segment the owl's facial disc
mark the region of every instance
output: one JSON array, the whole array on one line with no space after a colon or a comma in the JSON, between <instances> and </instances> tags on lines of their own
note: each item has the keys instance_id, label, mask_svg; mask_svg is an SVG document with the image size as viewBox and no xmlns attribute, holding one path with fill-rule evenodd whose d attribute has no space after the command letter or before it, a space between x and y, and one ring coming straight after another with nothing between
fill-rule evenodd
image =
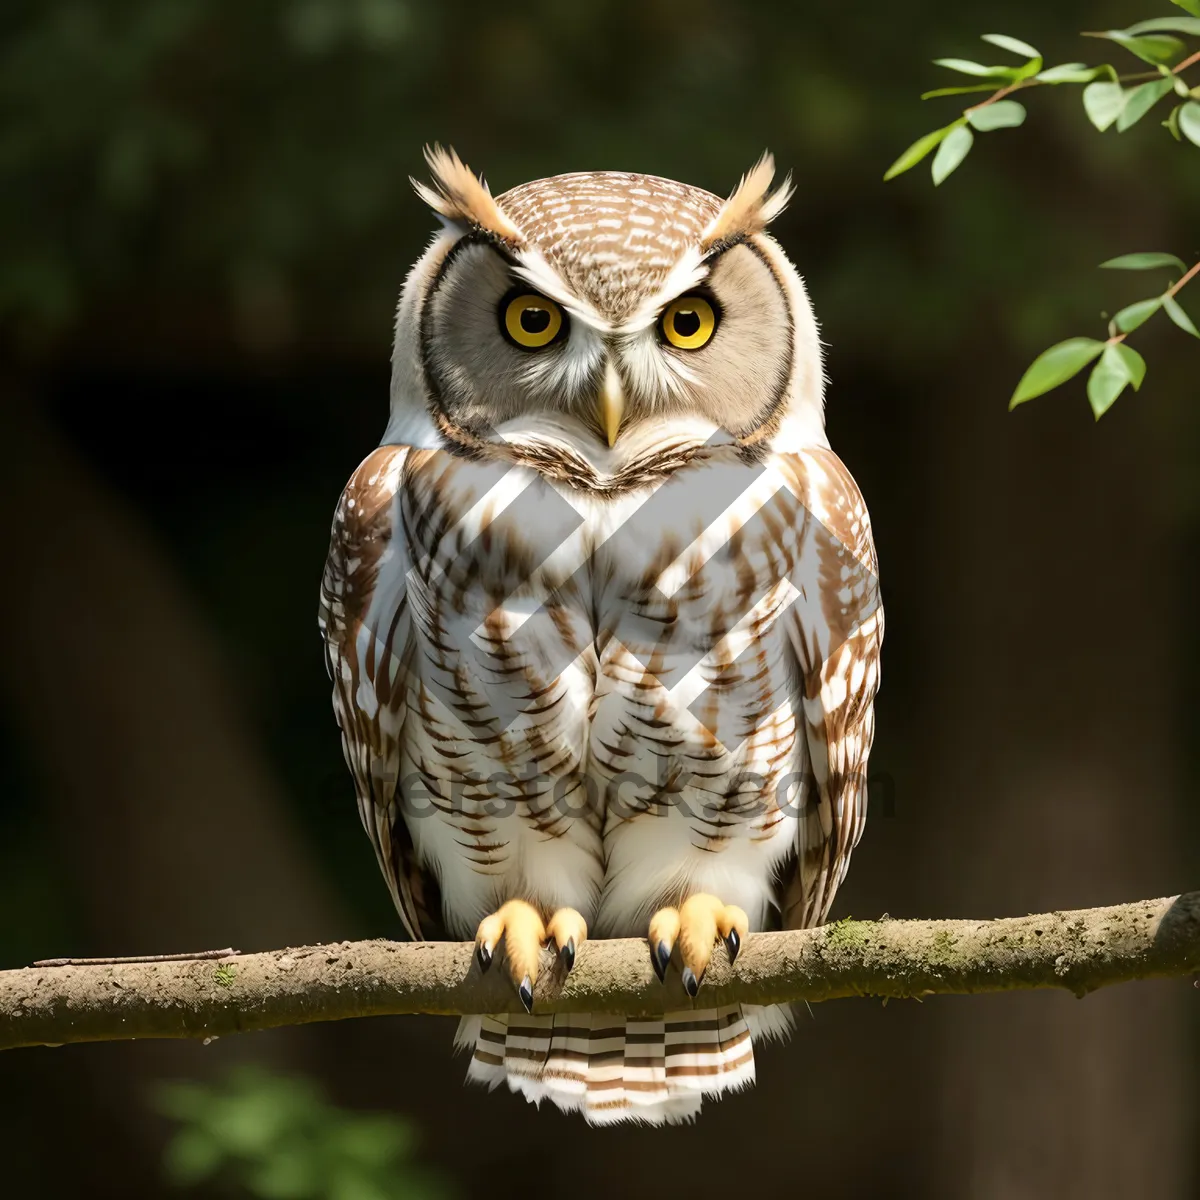
<instances>
[{"instance_id":1,"label":"owl's facial disc","mask_svg":"<svg viewBox=\"0 0 1200 1200\"><path fill-rule=\"evenodd\" d=\"M420 321L420 349L430 401L447 423L474 438L493 440L500 425L544 412L583 421L611 448L634 425L679 417L702 420L743 438L766 424L784 401L792 360L792 329L787 297L765 253L754 243L742 243L714 256L703 279L680 279L686 289L639 317L637 326L594 320L526 280L519 264L484 240L464 238L450 250L426 298Z\"/></svg>"},{"instance_id":2,"label":"owl's facial disc","mask_svg":"<svg viewBox=\"0 0 1200 1200\"><path fill-rule=\"evenodd\" d=\"M464 238L450 249L424 301L420 319L419 347L428 401L450 425L478 438L493 440L497 426L535 413L579 411L583 396L593 397L603 369L604 346L599 334L573 318L563 305L517 275L511 260L485 241Z\"/></svg>"},{"instance_id":3,"label":"owl's facial disc","mask_svg":"<svg viewBox=\"0 0 1200 1200\"><path fill-rule=\"evenodd\" d=\"M746 437L771 420L786 401L793 357L793 324L788 297L766 254L756 242L749 240L714 256L703 279L675 297L666 297L652 323L620 331L614 340L629 395L628 425L639 418L673 414L704 418L736 437Z\"/></svg>"}]
</instances>

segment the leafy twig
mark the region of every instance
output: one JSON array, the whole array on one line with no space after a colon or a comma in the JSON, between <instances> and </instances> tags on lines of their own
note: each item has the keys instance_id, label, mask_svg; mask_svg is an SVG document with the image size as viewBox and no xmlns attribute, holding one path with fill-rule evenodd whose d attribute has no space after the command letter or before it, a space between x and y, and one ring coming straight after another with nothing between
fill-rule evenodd
<instances>
[{"instance_id":1,"label":"leafy twig","mask_svg":"<svg viewBox=\"0 0 1200 1200\"><path fill-rule=\"evenodd\" d=\"M1200 262L1197 262L1159 298L1162 303L1174 298L1183 287L1200 273ZM1106 344L1113 345L1123 342L1134 329L1130 329L1109 337Z\"/></svg>"},{"instance_id":2,"label":"leafy twig","mask_svg":"<svg viewBox=\"0 0 1200 1200\"><path fill-rule=\"evenodd\" d=\"M1182 133L1195 142L1200 136L1200 108L1179 75L1200 60L1200 51L1171 66L1169 61L1187 49L1180 39L1155 32L1166 29L1200 35L1200 19L1179 17L1141 23L1128 29L1083 35L1110 39L1157 68L1153 71L1121 75L1110 65L1064 64L1043 70L1044 59L1033 46L1005 35L985 34L983 40L1028 58L1021 67L989 66L958 58L938 59L934 63L973 77L1006 81L981 102L965 107L957 120L920 138L895 161L884 176L885 182L907 171L937 148L931 172L936 186L960 165L973 145L974 133L1022 125L1026 115L1024 107L1009 98L1017 92L1045 85L1087 84L1082 98L1089 118L1102 132L1116 121L1120 132L1132 126L1173 89L1182 99L1167 124L1178 139ZM964 87L939 88L923 94L923 99L983 90L992 85L988 82ZM999 103L1007 108L1003 116L984 116L985 111ZM1184 121L1184 111L1194 108L1197 113ZM1125 83L1139 83L1138 87L1126 89Z\"/></svg>"},{"instance_id":3,"label":"leafy twig","mask_svg":"<svg viewBox=\"0 0 1200 1200\"><path fill-rule=\"evenodd\" d=\"M1144 270L1173 266L1183 272L1180 278L1162 294L1128 305L1111 319L1107 341L1079 336L1057 343L1037 357L1021 378L1010 401L1010 409L1053 390L1076 376L1087 366L1098 359L1088 380L1087 395L1097 420L1105 414L1127 385L1139 390L1146 373L1146 364L1142 356L1124 343L1129 334L1138 328L1161 308L1166 310L1172 321L1186 332L1200 339L1200 332L1173 297L1200 272L1200 261L1185 271L1183 262L1174 255L1159 253L1126 254L1101 265L1106 268Z\"/></svg>"},{"instance_id":4,"label":"leafy twig","mask_svg":"<svg viewBox=\"0 0 1200 1200\"><path fill-rule=\"evenodd\" d=\"M1188 54L1186 45L1176 34L1200 37L1200 0L1172 0L1190 16L1155 18L1118 30L1086 33L1082 36L1110 40L1153 67L1153 71L1121 75L1110 65L1064 64L1046 69L1040 51L1008 35L983 34L983 40L1026 59L1021 67L989 66L959 58L939 59L934 63L986 82L925 92L921 99L992 90L986 98L963 109L958 119L916 140L887 170L885 182L907 171L936 150L930 169L935 186L941 184L965 159L974 144L975 133L1019 126L1026 120L1026 109L1011 97L1019 91L1044 85L1083 84L1082 102L1089 120L1101 133L1114 124L1120 133L1138 123L1165 97L1173 92L1178 100L1164 125L1177 141L1190 141L1200 148L1200 87L1189 88L1180 76L1200 61L1200 51ZM1138 391L1147 371L1144 358L1125 343L1129 334L1162 308L1182 330L1200 339L1200 330L1174 298L1200 270L1200 262L1189 269L1174 254L1127 254L1102 266L1139 270L1175 266L1182 276L1162 294L1128 305L1113 317L1106 340L1078 336L1056 344L1038 356L1022 376L1010 400L1010 409L1056 388L1094 362L1087 386L1088 399L1098 420L1128 385Z\"/></svg>"}]
</instances>

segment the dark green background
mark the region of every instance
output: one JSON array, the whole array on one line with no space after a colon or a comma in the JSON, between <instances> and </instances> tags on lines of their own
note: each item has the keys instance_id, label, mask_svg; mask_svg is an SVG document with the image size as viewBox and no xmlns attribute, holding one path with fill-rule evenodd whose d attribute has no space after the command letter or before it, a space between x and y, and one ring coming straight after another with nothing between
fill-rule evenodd
<instances>
[{"instance_id":1,"label":"dark green background","mask_svg":"<svg viewBox=\"0 0 1200 1200\"><path fill-rule=\"evenodd\" d=\"M1006 398L1028 360L1060 337L1104 334L1100 315L1151 291L1147 278L1097 272L1101 260L1132 250L1200 251L1200 152L1170 140L1151 117L1123 136L1091 130L1074 87L1031 94L1026 127L982 136L964 167L935 192L924 167L886 186L881 173L911 139L956 115L955 101L919 102L920 90L956 81L928 61L939 55L1003 59L976 35L1003 31L1042 46L1050 62L1107 57L1076 33L1164 14L1168 3L735 3L699 0L417 4L414 0L279 0L238 6L185 0L10 0L0 14L0 505L6 562L0 597L0 968L48 956L268 947L400 932L357 816L330 709L314 610L330 515L341 484L383 432L394 299L433 222L407 186L426 140L449 142L499 190L540 175L597 167L649 171L726 192L767 145L798 189L775 231L807 279L828 348L830 438L861 483L874 516L889 623L869 825L835 915L987 916L1128 900L1196 887L1194 561L1200 545L1196 347L1160 316L1130 339L1149 359L1148 381L1094 427L1080 381L1009 416ZM758 1089L709 1109L691 1129L597 1131L509 1096L463 1090L446 1020L403 1018L292 1030L199 1044L119 1044L18 1051L0 1057L0 1155L6 1194L156 1197L165 1127L145 1101L156 1079L201 1076L246 1058L315 1075L343 1105L408 1113L424 1128L425 1158L470 1194L680 1194L997 1197L1186 1197L1196 1194L1196 992L1182 982L1133 986L1086 999L1044 994L818 1006L788 1046L760 1052Z\"/></svg>"}]
</instances>

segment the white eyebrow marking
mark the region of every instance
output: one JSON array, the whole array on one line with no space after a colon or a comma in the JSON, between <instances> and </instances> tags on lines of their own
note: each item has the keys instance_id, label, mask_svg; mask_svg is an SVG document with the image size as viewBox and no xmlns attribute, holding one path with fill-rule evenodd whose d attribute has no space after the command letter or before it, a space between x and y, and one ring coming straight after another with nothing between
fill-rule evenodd
<instances>
[{"instance_id":1,"label":"white eyebrow marking","mask_svg":"<svg viewBox=\"0 0 1200 1200\"><path fill-rule=\"evenodd\" d=\"M570 289L538 249L518 250L514 256L517 262L515 273L547 296L561 304L574 318L602 333L612 331L611 323L596 308Z\"/></svg>"},{"instance_id":2,"label":"white eyebrow marking","mask_svg":"<svg viewBox=\"0 0 1200 1200\"><path fill-rule=\"evenodd\" d=\"M653 325L662 310L668 303L697 286L707 278L711 268L697 247L689 247L670 270L660 288L646 299L616 330L622 333L634 333Z\"/></svg>"}]
</instances>

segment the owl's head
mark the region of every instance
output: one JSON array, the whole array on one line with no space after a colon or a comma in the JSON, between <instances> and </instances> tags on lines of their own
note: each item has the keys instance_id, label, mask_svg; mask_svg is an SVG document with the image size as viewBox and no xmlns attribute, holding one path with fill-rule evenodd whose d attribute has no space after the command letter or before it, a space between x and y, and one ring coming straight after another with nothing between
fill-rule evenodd
<instances>
[{"instance_id":1,"label":"owl's head","mask_svg":"<svg viewBox=\"0 0 1200 1200\"><path fill-rule=\"evenodd\" d=\"M569 174L523 184L497 197L449 150L426 151L434 186L413 185L440 218L444 228L410 273L400 299L393 359L392 418L384 441L467 449L503 438L535 421L572 428L598 453L653 434L665 422L693 426L701 440L720 430L741 444L783 450L824 443L821 353L816 324L801 278L766 228L791 196L788 182L772 192L773 160L765 155L726 200L695 187L652 176L615 172Z\"/></svg>"}]
</instances>

